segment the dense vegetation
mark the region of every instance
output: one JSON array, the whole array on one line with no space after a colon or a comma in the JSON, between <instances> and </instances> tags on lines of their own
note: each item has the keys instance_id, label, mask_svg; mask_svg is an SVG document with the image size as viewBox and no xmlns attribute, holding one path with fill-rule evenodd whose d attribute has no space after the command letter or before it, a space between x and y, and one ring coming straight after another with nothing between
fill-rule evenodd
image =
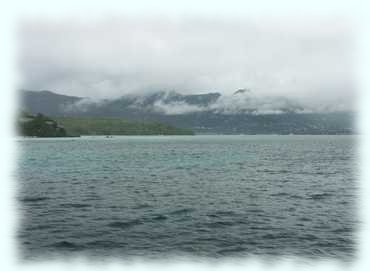
<instances>
[{"instance_id":1,"label":"dense vegetation","mask_svg":"<svg viewBox=\"0 0 370 271\"><path fill-rule=\"evenodd\" d=\"M170 125L158 122L148 122L130 121L120 118L109 118L87 117L56 117L57 122L64 126L68 133L82 135L193 135L193 132L189 129L177 128Z\"/></svg>"},{"instance_id":2,"label":"dense vegetation","mask_svg":"<svg viewBox=\"0 0 370 271\"><path fill-rule=\"evenodd\" d=\"M47 117L42 114L33 115L25 113L21 113L21 114L18 120L18 130L21 135L25 136L44 137L63 137L67 136L66 130L55 121Z\"/></svg>"}]
</instances>

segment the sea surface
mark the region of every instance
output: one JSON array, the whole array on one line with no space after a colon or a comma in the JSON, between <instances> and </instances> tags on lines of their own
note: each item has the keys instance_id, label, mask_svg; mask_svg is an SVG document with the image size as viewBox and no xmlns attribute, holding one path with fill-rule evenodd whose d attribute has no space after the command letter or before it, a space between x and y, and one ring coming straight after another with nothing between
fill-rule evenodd
<instances>
[{"instance_id":1,"label":"sea surface","mask_svg":"<svg viewBox=\"0 0 370 271\"><path fill-rule=\"evenodd\" d=\"M83 255L96 258L118 257L128 259L133 257L165 259L175 257L219 258L256 256L298 256L308 258L352 260L356 252L357 207L357 177L356 136L258 136L116 136L112 138L98 137L47 139L18 139L20 154L17 173L18 189L17 197L20 216L17 239L22 259L28 260L49 259L54 257Z\"/></svg>"}]
</instances>

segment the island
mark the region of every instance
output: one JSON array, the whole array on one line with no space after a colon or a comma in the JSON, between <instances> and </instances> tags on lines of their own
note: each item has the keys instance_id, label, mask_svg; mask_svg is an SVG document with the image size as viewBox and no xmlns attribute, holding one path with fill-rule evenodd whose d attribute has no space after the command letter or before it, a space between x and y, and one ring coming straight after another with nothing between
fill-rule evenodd
<instances>
[{"instance_id":1,"label":"island","mask_svg":"<svg viewBox=\"0 0 370 271\"><path fill-rule=\"evenodd\" d=\"M40 113L35 115L23 112L18 116L17 124L17 128L18 132L21 136L38 137L65 137L70 136L66 131L66 130L63 126L59 124L54 120Z\"/></svg>"}]
</instances>

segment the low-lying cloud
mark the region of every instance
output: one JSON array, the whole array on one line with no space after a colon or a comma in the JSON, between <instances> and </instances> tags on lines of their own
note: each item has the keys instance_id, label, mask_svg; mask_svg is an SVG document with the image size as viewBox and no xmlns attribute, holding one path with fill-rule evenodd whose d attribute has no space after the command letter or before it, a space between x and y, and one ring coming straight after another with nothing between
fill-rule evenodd
<instances>
[{"instance_id":1,"label":"low-lying cloud","mask_svg":"<svg viewBox=\"0 0 370 271\"><path fill-rule=\"evenodd\" d=\"M153 106L153 110L157 112L162 113L169 115L175 115L193 113L205 111L209 111L209 108L207 107L195 105L191 105L185 102L176 102L164 103L164 102L160 100L161 101L156 101Z\"/></svg>"},{"instance_id":2,"label":"low-lying cloud","mask_svg":"<svg viewBox=\"0 0 370 271\"><path fill-rule=\"evenodd\" d=\"M86 112L90 110L91 110L92 107L101 107L107 105L109 102L109 100L105 99L95 99L87 97L88 98L81 98L81 99L77 101L72 103L64 104L62 110L66 112Z\"/></svg>"},{"instance_id":3,"label":"low-lying cloud","mask_svg":"<svg viewBox=\"0 0 370 271\"><path fill-rule=\"evenodd\" d=\"M246 93L227 95L222 95L214 102L208 105L192 105L185 102L167 102L163 100L159 100L155 102L151 109L156 112L170 115L185 114L201 112L211 112L219 114L247 114L260 115L269 114L298 113L315 113L346 111L351 111L351 108L347 107L342 103L338 103L337 105L315 104L291 99L283 97L263 96L257 96L250 92Z\"/></svg>"},{"instance_id":4,"label":"low-lying cloud","mask_svg":"<svg viewBox=\"0 0 370 271\"><path fill-rule=\"evenodd\" d=\"M322 113L344 111L352 111L343 101L332 99L337 102L330 105L324 103L316 104L309 101L301 100L279 96L273 96L259 95L248 89L241 89L232 94L223 94L211 93L196 96L202 96L202 101L197 100L190 102L187 100L195 97L192 95L185 95L174 92L160 92L148 94L132 95L126 95L116 99L100 99L83 98L71 104L64 105L63 112L87 112L102 107L109 108L114 104L118 104L119 110L130 110L150 112L168 115L175 115L208 112L230 115L237 114L248 114L257 115L272 114L295 113Z\"/></svg>"},{"instance_id":5,"label":"low-lying cloud","mask_svg":"<svg viewBox=\"0 0 370 271\"><path fill-rule=\"evenodd\" d=\"M20 64L22 79L20 87L24 89L49 90L63 94L100 99L113 99L127 94L140 95L161 90L174 90L185 94L196 93L220 92L224 96L210 109L226 113L241 110L247 105L262 111L276 111L280 107L265 97L282 97L323 108L337 105L339 100L347 107L352 105L354 94L352 51L353 36L348 22L342 18L319 20L248 20L244 21L196 18L135 18L125 17L86 22L76 20L62 21L41 20L24 22L19 33L20 49ZM170 104L158 102L157 107L168 113L190 112L204 109L181 102ZM240 100L232 96L233 91L242 88L250 88L257 96L251 100Z\"/></svg>"}]
</instances>

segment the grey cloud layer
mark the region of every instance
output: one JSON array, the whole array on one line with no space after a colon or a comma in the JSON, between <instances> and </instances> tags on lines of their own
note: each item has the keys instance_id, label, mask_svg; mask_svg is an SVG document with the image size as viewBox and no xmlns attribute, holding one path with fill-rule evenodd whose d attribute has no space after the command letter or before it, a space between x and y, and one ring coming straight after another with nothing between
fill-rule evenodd
<instances>
[{"instance_id":1,"label":"grey cloud layer","mask_svg":"<svg viewBox=\"0 0 370 271\"><path fill-rule=\"evenodd\" d=\"M257 115L266 114L279 114L287 112L303 113L316 112L326 112L345 111L352 110L343 103L334 103L339 100L333 99L333 103L327 103L315 104L309 101L299 101L296 99L290 99L285 97L273 96L259 96L252 93L244 93L240 94L222 95L215 102L205 106L193 105L182 101L180 102L167 102L164 100L159 100L154 103L153 110L162 113L169 115L185 114L189 113L209 111L221 114L232 114L249 113Z\"/></svg>"},{"instance_id":2,"label":"grey cloud layer","mask_svg":"<svg viewBox=\"0 0 370 271\"><path fill-rule=\"evenodd\" d=\"M168 115L176 115L203 112L209 112L228 115L237 114L251 114L255 115L274 114L279 114L291 112L298 113L328 112L345 111L352 110L338 100L333 99L331 104L326 103L314 104L308 100L302 101L281 96L273 96L259 95L250 90L242 89L232 94L222 94L216 93L201 95L204 99L208 96L206 100L190 101L186 99L193 97L192 95L184 95L174 92L160 92L148 94L132 94L123 96L117 99L98 99L84 98L72 103L63 106L63 111L68 113L75 112L87 112L99 108L109 108L116 103L120 104L119 108L122 110L127 109L137 110L148 113L158 113Z\"/></svg>"},{"instance_id":3,"label":"grey cloud layer","mask_svg":"<svg viewBox=\"0 0 370 271\"><path fill-rule=\"evenodd\" d=\"M354 92L352 53L352 40L351 32L345 23L340 20L310 21L230 21L198 19L116 18L95 22L85 22L73 21L63 22L41 21L30 21L22 25L20 33L20 65L22 73L22 88L31 89L47 89L66 94L97 98L106 98L117 97L129 93L138 93L159 90L174 90L185 93L194 93L216 91L226 94L230 94L240 88L248 87L261 96L285 96L301 101L307 101L318 106L326 106L330 103L338 104L345 103L344 107L350 106ZM176 104L178 110L197 110L182 104Z\"/></svg>"}]
</instances>

